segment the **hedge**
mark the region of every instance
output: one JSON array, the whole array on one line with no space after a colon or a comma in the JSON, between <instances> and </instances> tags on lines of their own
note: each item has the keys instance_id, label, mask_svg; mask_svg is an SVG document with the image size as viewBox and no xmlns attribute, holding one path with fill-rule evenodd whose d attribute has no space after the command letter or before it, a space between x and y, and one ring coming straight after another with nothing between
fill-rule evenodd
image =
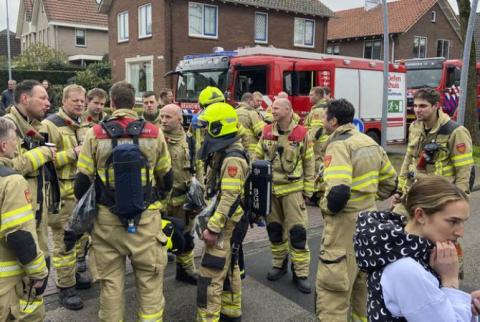
<instances>
[{"instance_id":1,"label":"hedge","mask_svg":"<svg viewBox=\"0 0 480 322\"><path fill-rule=\"evenodd\" d=\"M64 85L68 83L69 79L75 76L76 71L57 71L47 70L43 71L31 70L12 70L12 78L18 82L27 79L33 79L37 80L41 82L45 79L49 81L53 85L57 84ZM8 76L8 70L0 70L0 91L7 88Z\"/></svg>"}]
</instances>

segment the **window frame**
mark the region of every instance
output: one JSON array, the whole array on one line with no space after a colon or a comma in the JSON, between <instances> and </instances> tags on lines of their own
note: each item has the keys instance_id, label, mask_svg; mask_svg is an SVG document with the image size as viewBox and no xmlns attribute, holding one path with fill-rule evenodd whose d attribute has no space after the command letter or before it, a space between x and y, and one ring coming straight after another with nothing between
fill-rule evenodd
<instances>
[{"instance_id":1,"label":"window frame","mask_svg":"<svg viewBox=\"0 0 480 322\"><path fill-rule=\"evenodd\" d=\"M140 39L151 38L153 33L153 29L152 10L152 3L146 3L138 7L138 38ZM150 7L150 32L149 34L147 30L148 26L148 17L147 13L148 11L147 7ZM143 25L144 25L145 29L145 34L141 34ZM145 15L143 18L141 13L144 8L145 10Z\"/></svg>"},{"instance_id":2,"label":"window frame","mask_svg":"<svg viewBox=\"0 0 480 322\"><path fill-rule=\"evenodd\" d=\"M413 44L414 46L415 44L415 39L418 38L420 39L418 40L425 39L425 47L424 54L426 54L422 57L420 55L420 49L419 51L415 56L414 58L423 58L427 58L428 54L428 37L424 36L414 36L414 40ZM415 47L415 46L412 48L415 50ZM414 50L414 54L415 54L415 52Z\"/></svg>"},{"instance_id":3,"label":"window frame","mask_svg":"<svg viewBox=\"0 0 480 322\"><path fill-rule=\"evenodd\" d=\"M366 39L364 40L363 53L363 58L367 59L378 60L382 60L382 54L383 46L382 39L380 38L374 38L370 39ZM377 58L374 57L374 53L375 45L376 42L380 42L380 44L379 49L380 47L379 57ZM366 51L367 43L371 43L371 57L366 57Z\"/></svg>"},{"instance_id":4,"label":"window frame","mask_svg":"<svg viewBox=\"0 0 480 322\"><path fill-rule=\"evenodd\" d=\"M268 43L268 21L269 21L268 17L268 13L266 12L255 11L254 26L254 33L255 43L266 44ZM257 39L257 25L256 21L257 15L261 15L265 16L265 24L264 28L265 34L265 39Z\"/></svg>"},{"instance_id":5,"label":"window frame","mask_svg":"<svg viewBox=\"0 0 480 322\"><path fill-rule=\"evenodd\" d=\"M294 17L294 22L293 43L294 47L309 48L315 48L315 33L316 23L315 19L304 18L298 17ZM302 20L304 28L303 43L301 44L297 44L295 39L296 35L296 23L298 20ZM306 29L306 22L308 21L313 23L312 36L312 43L311 45L306 43L305 41Z\"/></svg>"},{"instance_id":6,"label":"window frame","mask_svg":"<svg viewBox=\"0 0 480 322\"><path fill-rule=\"evenodd\" d=\"M86 29L84 28L75 28L75 34L74 32L75 38L75 47L87 47L86 36ZM79 31L83 31L83 36L84 42L83 44L79 44L78 42L78 38L77 33Z\"/></svg>"},{"instance_id":7,"label":"window frame","mask_svg":"<svg viewBox=\"0 0 480 322\"><path fill-rule=\"evenodd\" d=\"M117 15L117 43L121 43L128 42L129 40L129 12L130 11L127 10L120 12ZM123 26L121 22L125 22L125 25L123 29L124 29L126 37L124 38L120 38L125 35L121 35L122 30L121 26ZM127 19L123 19L124 15Z\"/></svg>"},{"instance_id":8,"label":"window frame","mask_svg":"<svg viewBox=\"0 0 480 322\"><path fill-rule=\"evenodd\" d=\"M432 23L436 23L437 14L435 10L434 10L432 11L431 12L431 21Z\"/></svg>"},{"instance_id":9,"label":"window frame","mask_svg":"<svg viewBox=\"0 0 480 322\"><path fill-rule=\"evenodd\" d=\"M219 30L218 29L219 12L218 7L217 5L213 5L204 3L201 3L190 1L188 3L188 36L190 37L197 38L214 39L218 39ZM202 24L202 30L201 34L191 33L190 28L190 4L195 4L201 6L202 10L202 18L201 16ZM213 34L206 34L205 31L205 21L206 23L205 14L205 10L206 6L208 8L214 8L215 10L215 33Z\"/></svg>"},{"instance_id":10,"label":"window frame","mask_svg":"<svg viewBox=\"0 0 480 322\"><path fill-rule=\"evenodd\" d=\"M153 90L154 82L154 63L153 65L154 56L139 56L141 57L136 57L126 58L125 61L125 80L126 80L133 85L132 78L131 80L132 75L131 74L130 65L135 64L145 63L149 63L151 67L151 90ZM144 93L139 91L140 90L135 89L135 101L137 102L141 102L142 100L142 93ZM148 90L148 77L146 80L147 92Z\"/></svg>"},{"instance_id":11,"label":"window frame","mask_svg":"<svg viewBox=\"0 0 480 322\"><path fill-rule=\"evenodd\" d=\"M437 57L445 57L443 58L449 59L450 53L451 44L450 40L446 39L437 39ZM443 55L438 56L438 46L439 42L443 42L442 45L442 54L444 54L444 43L447 42L448 44L447 52L448 54L447 56Z\"/></svg>"}]
</instances>

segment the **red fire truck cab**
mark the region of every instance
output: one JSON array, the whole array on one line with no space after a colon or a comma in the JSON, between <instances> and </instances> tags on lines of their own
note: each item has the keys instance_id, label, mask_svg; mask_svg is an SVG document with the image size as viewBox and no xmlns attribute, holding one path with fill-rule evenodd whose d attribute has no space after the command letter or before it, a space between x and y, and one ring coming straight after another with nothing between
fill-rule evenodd
<instances>
[{"instance_id":1,"label":"red fire truck cab","mask_svg":"<svg viewBox=\"0 0 480 322\"><path fill-rule=\"evenodd\" d=\"M176 100L182 108L195 111L197 107L196 102L199 92L208 85L216 86L226 93L227 101L235 106L245 92L260 91L264 96L264 107L271 105L275 95L282 91L287 92L295 112L302 117L306 116L310 110L309 92L313 86L323 86L330 87L333 98L346 98L353 104L356 110L355 117L363 122L365 132L377 141L381 138L382 95L383 83L383 61L326 55L322 54L264 47L253 47L230 52L221 52L214 54L186 56L179 64L175 72L178 76L176 91ZM388 128L387 141L404 141L406 128L405 113L405 67L400 64L390 64L389 76Z\"/></svg>"}]
</instances>

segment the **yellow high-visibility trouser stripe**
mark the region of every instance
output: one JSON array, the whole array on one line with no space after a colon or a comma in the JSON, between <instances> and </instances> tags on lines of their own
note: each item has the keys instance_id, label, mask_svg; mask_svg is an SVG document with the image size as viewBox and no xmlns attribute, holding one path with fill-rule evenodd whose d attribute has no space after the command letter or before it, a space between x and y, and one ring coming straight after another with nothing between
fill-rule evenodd
<instances>
[{"instance_id":1,"label":"yellow high-visibility trouser stripe","mask_svg":"<svg viewBox=\"0 0 480 322\"><path fill-rule=\"evenodd\" d=\"M285 184L275 184L274 182L273 189L273 193L277 195L281 195L299 191L302 191L304 188L304 182L302 181L298 181L294 182Z\"/></svg>"},{"instance_id":2,"label":"yellow high-visibility trouser stripe","mask_svg":"<svg viewBox=\"0 0 480 322\"><path fill-rule=\"evenodd\" d=\"M27 274L31 275L33 274L42 272L46 267L46 263L44 257L45 256L41 256L39 257L27 265L24 266L24 270L25 270Z\"/></svg>"},{"instance_id":3,"label":"yellow high-visibility trouser stripe","mask_svg":"<svg viewBox=\"0 0 480 322\"><path fill-rule=\"evenodd\" d=\"M76 256L75 252L72 252L72 253L66 256L53 256L52 259L53 264L55 268L67 267L71 267L71 266L76 264Z\"/></svg>"},{"instance_id":4,"label":"yellow high-visibility trouser stripe","mask_svg":"<svg viewBox=\"0 0 480 322\"><path fill-rule=\"evenodd\" d=\"M153 314L144 314L140 312L138 313L138 317L140 322L160 322L162 321L163 313L163 309L158 312Z\"/></svg>"},{"instance_id":5,"label":"yellow high-visibility trouser stripe","mask_svg":"<svg viewBox=\"0 0 480 322\"><path fill-rule=\"evenodd\" d=\"M30 220L34 220L32 209L32 205L30 203L23 207L12 210L7 212L0 215L1 220L0 223L0 232L3 232L11 228L22 224Z\"/></svg>"},{"instance_id":6,"label":"yellow high-visibility trouser stripe","mask_svg":"<svg viewBox=\"0 0 480 322\"><path fill-rule=\"evenodd\" d=\"M19 300L20 309L23 313L30 314L34 312L44 303L43 301L43 297L38 298L40 299L34 299L33 301L27 302L26 300L22 299Z\"/></svg>"},{"instance_id":7,"label":"yellow high-visibility trouser stripe","mask_svg":"<svg viewBox=\"0 0 480 322\"><path fill-rule=\"evenodd\" d=\"M16 261L0 261L0 278L4 278L9 277L21 275L23 274L23 271Z\"/></svg>"}]
</instances>

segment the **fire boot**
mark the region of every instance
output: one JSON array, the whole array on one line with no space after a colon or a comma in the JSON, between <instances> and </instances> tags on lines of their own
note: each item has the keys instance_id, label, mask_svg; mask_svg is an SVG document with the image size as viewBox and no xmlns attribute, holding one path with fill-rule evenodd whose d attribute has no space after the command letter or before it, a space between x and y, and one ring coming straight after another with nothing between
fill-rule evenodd
<instances>
[{"instance_id":1,"label":"fire boot","mask_svg":"<svg viewBox=\"0 0 480 322\"><path fill-rule=\"evenodd\" d=\"M83 308L83 303L77 292L74 287L71 287L67 288L60 288L59 298L61 305L70 310L79 310Z\"/></svg>"},{"instance_id":2,"label":"fire boot","mask_svg":"<svg viewBox=\"0 0 480 322\"><path fill-rule=\"evenodd\" d=\"M176 280L184 282L193 285L197 285L197 277L195 273L187 271L182 265L177 263L176 268Z\"/></svg>"},{"instance_id":3,"label":"fire boot","mask_svg":"<svg viewBox=\"0 0 480 322\"><path fill-rule=\"evenodd\" d=\"M273 267L267 274L267 279L271 281L275 281L279 279L284 275L287 273L288 267L288 257L284 259L284 260L281 267Z\"/></svg>"},{"instance_id":4,"label":"fire boot","mask_svg":"<svg viewBox=\"0 0 480 322\"><path fill-rule=\"evenodd\" d=\"M86 258L84 257L78 257L77 260L77 272L78 272L82 273L87 271L87 265Z\"/></svg>"},{"instance_id":5,"label":"fire boot","mask_svg":"<svg viewBox=\"0 0 480 322\"><path fill-rule=\"evenodd\" d=\"M308 277L298 277L295 272L294 266L292 263L291 267L292 273L292 278L293 282L297 288L299 290L303 293L309 294L310 292L311 294L311 284L308 279Z\"/></svg>"},{"instance_id":6,"label":"fire boot","mask_svg":"<svg viewBox=\"0 0 480 322\"><path fill-rule=\"evenodd\" d=\"M229 317L221 313L220 316L220 320L218 321L223 322L241 322L241 316L239 317Z\"/></svg>"},{"instance_id":7,"label":"fire boot","mask_svg":"<svg viewBox=\"0 0 480 322\"><path fill-rule=\"evenodd\" d=\"M78 273L75 274L76 282L75 288L78 289L87 289L91 288L92 284L90 277L89 277L87 272L82 274Z\"/></svg>"}]
</instances>

